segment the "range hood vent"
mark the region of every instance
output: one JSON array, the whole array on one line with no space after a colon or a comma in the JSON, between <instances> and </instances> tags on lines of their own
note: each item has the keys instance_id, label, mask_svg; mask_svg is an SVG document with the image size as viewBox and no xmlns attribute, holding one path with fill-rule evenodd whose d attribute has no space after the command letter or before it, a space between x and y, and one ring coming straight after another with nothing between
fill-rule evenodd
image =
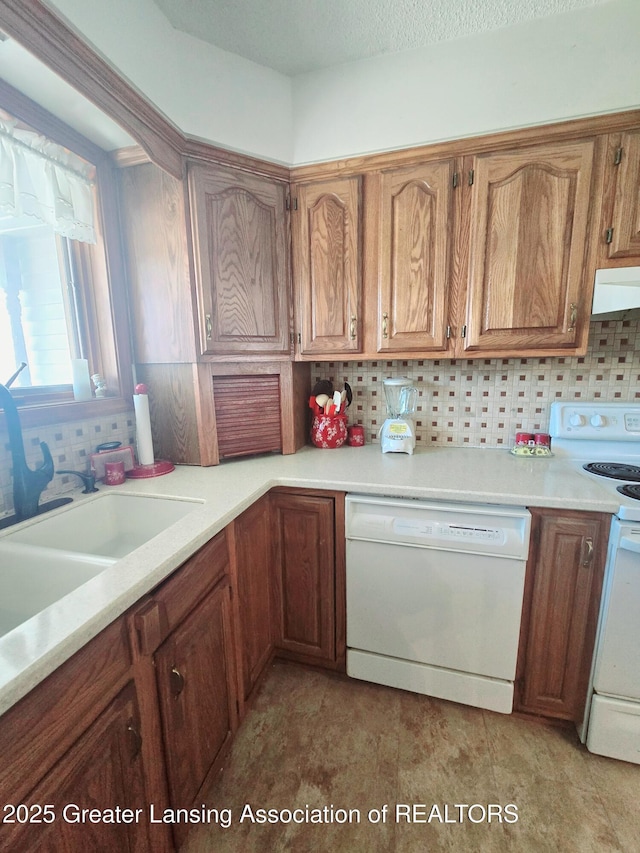
<instances>
[{"instance_id":1,"label":"range hood vent","mask_svg":"<svg viewBox=\"0 0 640 853\"><path fill-rule=\"evenodd\" d=\"M640 309L640 267L601 269L596 271L593 303L591 316L599 318L619 316L634 309Z\"/></svg>"}]
</instances>

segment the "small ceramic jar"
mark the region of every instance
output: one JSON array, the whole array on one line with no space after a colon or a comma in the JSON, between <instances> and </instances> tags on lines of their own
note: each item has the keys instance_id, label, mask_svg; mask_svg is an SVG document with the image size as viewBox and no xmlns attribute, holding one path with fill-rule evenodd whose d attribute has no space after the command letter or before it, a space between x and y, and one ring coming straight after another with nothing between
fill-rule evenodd
<instances>
[{"instance_id":1,"label":"small ceramic jar","mask_svg":"<svg viewBox=\"0 0 640 853\"><path fill-rule=\"evenodd\" d=\"M122 485L126 479L124 461L117 461L115 462L109 462L105 463L105 470L104 483L107 485Z\"/></svg>"},{"instance_id":2,"label":"small ceramic jar","mask_svg":"<svg viewBox=\"0 0 640 853\"><path fill-rule=\"evenodd\" d=\"M365 443L365 438L364 427L359 424L348 426L347 435L348 433L347 442L349 446L363 446Z\"/></svg>"}]
</instances>

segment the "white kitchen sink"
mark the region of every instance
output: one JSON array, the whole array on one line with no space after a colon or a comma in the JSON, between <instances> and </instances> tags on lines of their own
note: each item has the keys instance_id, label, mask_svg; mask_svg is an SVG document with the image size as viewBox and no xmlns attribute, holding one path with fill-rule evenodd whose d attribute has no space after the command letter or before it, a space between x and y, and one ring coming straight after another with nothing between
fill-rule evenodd
<instances>
[{"instance_id":1,"label":"white kitchen sink","mask_svg":"<svg viewBox=\"0 0 640 853\"><path fill-rule=\"evenodd\" d=\"M0 541L0 637L62 598L95 576L114 563L114 559L82 555L69 552L10 542L6 540Z\"/></svg>"},{"instance_id":2,"label":"white kitchen sink","mask_svg":"<svg viewBox=\"0 0 640 853\"><path fill-rule=\"evenodd\" d=\"M13 542L88 555L95 555L115 559L121 558L161 533L202 504L198 501L149 496L142 496L114 493L75 503L3 537L0 542Z\"/></svg>"}]
</instances>

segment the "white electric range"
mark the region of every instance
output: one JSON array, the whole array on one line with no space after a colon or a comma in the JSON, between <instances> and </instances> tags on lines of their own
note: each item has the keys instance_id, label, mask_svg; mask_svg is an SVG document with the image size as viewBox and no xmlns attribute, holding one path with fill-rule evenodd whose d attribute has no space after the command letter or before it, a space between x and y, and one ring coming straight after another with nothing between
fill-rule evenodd
<instances>
[{"instance_id":1,"label":"white electric range","mask_svg":"<svg viewBox=\"0 0 640 853\"><path fill-rule=\"evenodd\" d=\"M553 403L551 409L550 431L553 452L583 472L585 477L599 480L606 489L614 493L620 505L611 525L600 615L587 709L580 734L591 752L640 764L640 401L636 403Z\"/></svg>"}]
</instances>

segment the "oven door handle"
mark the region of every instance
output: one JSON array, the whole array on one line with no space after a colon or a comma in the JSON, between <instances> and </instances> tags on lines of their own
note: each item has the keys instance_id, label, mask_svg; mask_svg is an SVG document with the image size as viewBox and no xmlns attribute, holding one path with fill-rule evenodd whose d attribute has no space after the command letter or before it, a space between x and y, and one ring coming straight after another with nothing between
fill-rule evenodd
<instances>
[{"instance_id":1,"label":"oven door handle","mask_svg":"<svg viewBox=\"0 0 640 853\"><path fill-rule=\"evenodd\" d=\"M640 537L636 539L631 537L623 536L620 540L619 546L621 549L631 551L636 553L640 553Z\"/></svg>"}]
</instances>

